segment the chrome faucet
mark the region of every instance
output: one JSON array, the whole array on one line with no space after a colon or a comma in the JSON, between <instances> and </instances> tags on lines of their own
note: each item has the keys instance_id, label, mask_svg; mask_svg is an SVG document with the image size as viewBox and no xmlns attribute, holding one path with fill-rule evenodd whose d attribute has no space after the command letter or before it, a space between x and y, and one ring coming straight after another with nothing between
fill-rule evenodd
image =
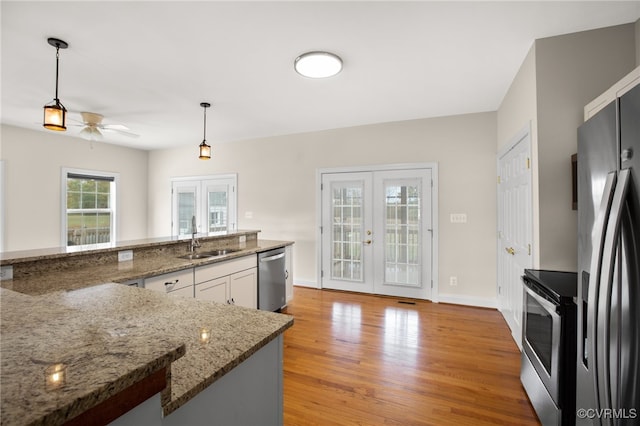
<instances>
[{"instance_id":1,"label":"chrome faucet","mask_svg":"<svg viewBox=\"0 0 640 426\"><path fill-rule=\"evenodd\" d=\"M189 244L189 252L191 253L195 253L196 248L200 247L201 245L197 238L195 237L197 232L196 219L195 215L192 218L192 235L191 240Z\"/></svg>"}]
</instances>

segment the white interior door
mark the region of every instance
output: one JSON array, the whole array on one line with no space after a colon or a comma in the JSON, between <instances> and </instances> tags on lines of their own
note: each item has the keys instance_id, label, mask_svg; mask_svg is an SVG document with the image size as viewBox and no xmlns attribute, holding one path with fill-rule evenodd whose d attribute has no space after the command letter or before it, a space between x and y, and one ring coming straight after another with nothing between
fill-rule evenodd
<instances>
[{"instance_id":1,"label":"white interior door","mask_svg":"<svg viewBox=\"0 0 640 426\"><path fill-rule=\"evenodd\" d=\"M322 186L321 201L322 228L321 243L321 281L324 288L425 299L430 299L433 275L433 241L432 169L403 169L359 172L323 173L321 177Z\"/></svg>"},{"instance_id":2,"label":"white interior door","mask_svg":"<svg viewBox=\"0 0 640 426\"><path fill-rule=\"evenodd\" d=\"M500 309L511 330L516 343L521 347L522 332L523 286L521 278L526 268L531 268L533 264L532 249L532 219L530 137L528 130L515 139L512 148L501 154L498 159L499 178L498 189L498 245L497 249L498 271L498 299Z\"/></svg>"}]
</instances>

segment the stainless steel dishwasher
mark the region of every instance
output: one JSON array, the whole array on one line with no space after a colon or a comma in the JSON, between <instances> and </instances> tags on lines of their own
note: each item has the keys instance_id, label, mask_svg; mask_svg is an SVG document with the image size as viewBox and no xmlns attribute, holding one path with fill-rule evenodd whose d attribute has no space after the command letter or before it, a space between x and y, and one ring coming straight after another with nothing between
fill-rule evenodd
<instances>
[{"instance_id":1,"label":"stainless steel dishwasher","mask_svg":"<svg viewBox=\"0 0 640 426\"><path fill-rule=\"evenodd\" d=\"M258 310L277 311L284 307L286 303L285 297L286 287L285 252L284 247L263 252L258 253Z\"/></svg>"}]
</instances>

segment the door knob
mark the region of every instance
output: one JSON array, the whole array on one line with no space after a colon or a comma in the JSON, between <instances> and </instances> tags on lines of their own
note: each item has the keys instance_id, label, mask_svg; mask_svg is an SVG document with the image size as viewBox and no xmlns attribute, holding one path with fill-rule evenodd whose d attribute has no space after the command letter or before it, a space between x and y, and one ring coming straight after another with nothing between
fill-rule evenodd
<instances>
[{"instance_id":1,"label":"door knob","mask_svg":"<svg viewBox=\"0 0 640 426\"><path fill-rule=\"evenodd\" d=\"M362 242L365 244L370 245L372 242L372 240L367 240Z\"/></svg>"},{"instance_id":2,"label":"door knob","mask_svg":"<svg viewBox=\"0 0 640 426\"><path fill-rule=\"evenodd\" d=\"M507 247L509 248L505 248L506 252L512 255L515 255L515 250L511 247Z\"/></svg>"}]
</instances>

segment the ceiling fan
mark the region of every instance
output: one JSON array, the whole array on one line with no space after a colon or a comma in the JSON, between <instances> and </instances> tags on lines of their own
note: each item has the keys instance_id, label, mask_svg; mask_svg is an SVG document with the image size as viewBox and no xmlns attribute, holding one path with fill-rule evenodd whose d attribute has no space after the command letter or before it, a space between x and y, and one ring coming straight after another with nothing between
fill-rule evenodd
<instances>
[{"instance_id":1,"label":"ceiling fan","mask_svg":"<svg viewBox=\"0 0 640 426\"><path fill-rule=\"evenodd\" d=\"M82 124L75 125L83 127L80 132L80 136L89 140L101 140L103 137L103 132L113 132L124 136L136 138L140 136L132 132L127 126L120 124L101 124L104 117L102 114L89 112L81 112Z\"/></svg>"}]
</instances>

